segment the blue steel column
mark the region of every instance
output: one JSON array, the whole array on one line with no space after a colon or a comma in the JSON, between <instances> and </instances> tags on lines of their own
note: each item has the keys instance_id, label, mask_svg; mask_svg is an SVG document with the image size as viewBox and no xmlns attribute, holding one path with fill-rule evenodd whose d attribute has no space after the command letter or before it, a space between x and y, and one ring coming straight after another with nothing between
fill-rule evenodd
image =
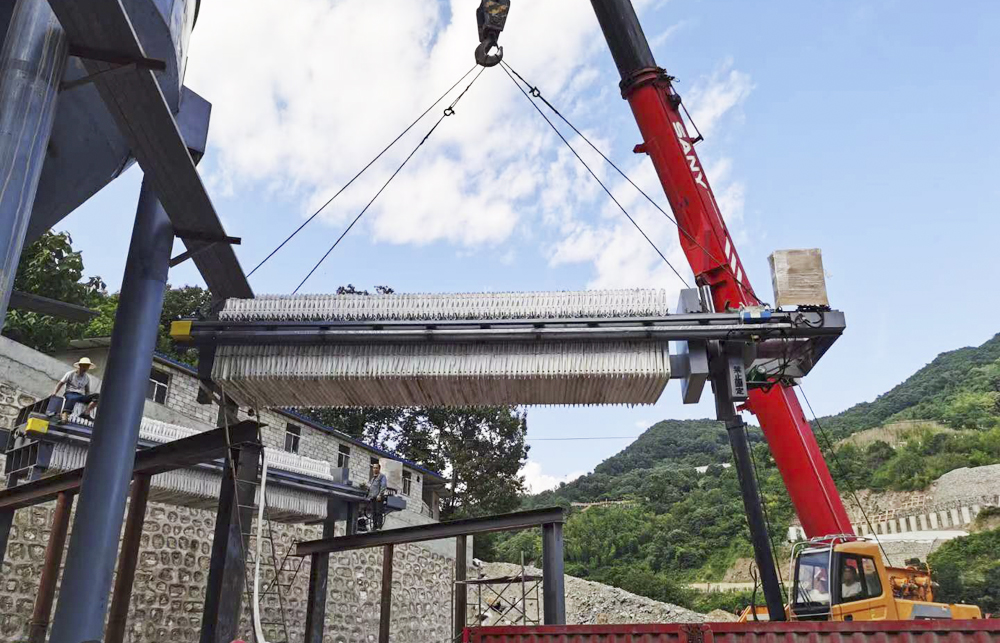
<instances>
[{"instance_id":1,"label":"blue steel column","mask_svg":"<svg viewBox=\"0 0 1000 643\"><path fill-rule=\"evenodd\" d=\"M173 240L173 228L147 179L143 181L101 393L101 399L82 483L50 643L78 643L102 640L110 589L116 561L126 499L130 483L153 353L156 344Z\"/></svg>"},{"instance_id":2,"label":"blue steel column","mask_svg":"<svg viewBox=\"0 0 1000 643\"><path fill-rule=\"evenodd\" d=\"M0 329L4 324L9 300L53 125L59 88L65 69L67 57L67 43L66 36L46 0L18 0L0 55L0 254Z\"/></svg>"}]
</instances>

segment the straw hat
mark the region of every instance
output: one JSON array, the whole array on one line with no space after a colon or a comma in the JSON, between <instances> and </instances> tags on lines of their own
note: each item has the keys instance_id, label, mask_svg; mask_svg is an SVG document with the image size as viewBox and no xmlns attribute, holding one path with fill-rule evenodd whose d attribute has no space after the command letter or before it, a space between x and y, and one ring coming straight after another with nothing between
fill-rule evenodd
<instances>
[{"instance_id":1,"label":"straw hat","mask_svg":"<svg viewBox=\"0 0 1000 643\"><path fill-rule=\"evenodd\" d=\"M88 357L83 357L73 364L75 367L84 366L93 366L93 364Z\"/></svg>"}]
</instances>

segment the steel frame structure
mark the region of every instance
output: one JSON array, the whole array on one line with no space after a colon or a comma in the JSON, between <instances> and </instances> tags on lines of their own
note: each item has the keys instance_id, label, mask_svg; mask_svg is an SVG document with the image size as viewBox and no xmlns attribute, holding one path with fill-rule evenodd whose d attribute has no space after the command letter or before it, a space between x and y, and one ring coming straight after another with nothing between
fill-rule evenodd
<instances>
[{"instance_id":1,"label":"steel frame structure","mask_svg":"<svg viewBox=\"0 0 1000 643\"><path fill-rule=\"evenodd\" d=\"M211 556L211 562L202 631L202 642L229 643L235 638L240 611L246 547L234 518L236 511L250 512L242 505L252 505L257 478L257 465L260 452L259 423L246 421L225 429L218 429L138 451L132 473L132 489L127 520L121 546L107 632L102 640L108 643L124 642L126 621L138 557L141 533L152 476L217 460L224 473ZM83 483L85 469L78 469L28 482L0 492L0 513L12 516L16 510L55 500L57 503L29 632L30 643L43 643L47 634L69 525L70 508ZM235 480L229 472L238 471ZM5 532L0 541L7 543ZM0 551L1 561L6 551ZM249 524L249 513L244 520Z\"/></svg>"},{"instance_id":2,"label":"steel frame structure","mask_svg":"<svg viewBox=\"0 0 1000 643\"><path fill-rule=\"evenodd\" d=\"M392 569L394 548L399 545L451 538L456 538L455 580L457 585L465 581L467 560L467 537L472 535L537 528L541 528L543 533L543 587L544 619L545 625L565 625L565 599L562 527L566 517L562 508L547 508L479 518L463 519L448 522L414 526L362 534L352 534L296 543L295 556L311 556L311 567L319 567L323 575L322 582L310 582L309 609L307 620L306 643L315 643L322 640L324 612L313 610L312 606L326 598L318 593L325 587L326 564L329 554L376 547L383 548L383 578L381 600L379 643L388 643L390 631ZM455 590L455 632L459 637L464 626L467 607L467 594Z\"/></svg>"}]
</instances>

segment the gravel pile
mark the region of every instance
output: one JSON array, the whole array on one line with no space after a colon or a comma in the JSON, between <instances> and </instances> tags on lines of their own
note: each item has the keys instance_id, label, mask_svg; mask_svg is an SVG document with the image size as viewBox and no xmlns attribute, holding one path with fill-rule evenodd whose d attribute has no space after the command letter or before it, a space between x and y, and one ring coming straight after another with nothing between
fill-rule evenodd
<instances>
[{"instance_id":1,"label":"gravel pile","mask_svg":"<svg viewBox=\"0 0 1000 643\"><path fill-rule=\"evenodd\" d=\"M1000 465L991 465L973 468L960 468L947 473L940 477L934 484L932 490L935 504L955 502L984 495L995 495L1000 494Z\"/></svg>"},{"instance_id":2,"label":"gravel pile","mask_svg":"<svg viewBox=\"0 0 1000 643\"><path fill-rule=\"evenodd\" d=\"M567 618L567 624L675 623L696 623L705 621L705 616L684 608L636 595L614 587L566 575L565 579ZM486 563L478 570L484 577L493 578L520 574L521 566L505 563ZM520 585L505 592L504 596L513 599L520 599ZM476 595L473 589L469 596L470 612L476 609ZM527 573L541 575L540 570L528 566ZM529 603L529 616L534 614L534 602ZM486 609L488 624L494 624L489 614L492 610Z\"/></svg>"}]
</instances>

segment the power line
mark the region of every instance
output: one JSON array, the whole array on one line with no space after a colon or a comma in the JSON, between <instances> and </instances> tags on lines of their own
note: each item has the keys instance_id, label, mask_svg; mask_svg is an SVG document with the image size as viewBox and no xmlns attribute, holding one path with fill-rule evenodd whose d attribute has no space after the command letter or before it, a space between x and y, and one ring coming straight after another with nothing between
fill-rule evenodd
<instances>
[{"instance_id":1,"label":"power line","mask_svg":"<svg viewBox=\"0 0 1000 643\"><path fill-rule=\"evenodd\" d=\"M663 253L616 198L607 186L601 180L559 130L534 102L529 95L518 83L512 75L507 65L501 65L501 67L514 84L573 154L634 226L686 287L691 288L687 281L666 257Z\"/></svg>"},{"instance_id":2,"label":"power line","mask_svg":"<svg viewBox=\"0 0 1000 643\"><path fill-rule=\"evenodd\" d=\"M630 440L637 439L642 436L603 436L599 437L571 437L549 438L526 438L526 441L579 441L602 440Z\"/></svg>"},{"instance_id":3,"label":"power line","mask_svg":"<svg viewBox=\"0 0 1000 643\"><path fill-rule=\"evenodd\" d=\"M261 261L247 276L250 277L310 223L336 199L400 140L449 94L477 68L475 64L457 81L432 104L425 110L408 126L380 152L304 222Z\"/></svg>"},{"instance_id":4,"label":"power line","mask_svg":"<svg viewBox=\"0 0 1000 643\"><path fill-rule=\"evenodd\" d=\"M600 149L555 107L545 98L537 87L529 83L511 66L505 60L500 64L515 75L529 90L529 95L540 100L598 154L621 176L631 185L654 207L665 217L678 228L679 232L692 242L707 255L713 261L731 275L736 283L756 300L759 305L763 303L748 283L744 284L740 281L728 263L719 260L672 216L667 212L646 192L639 186Z\"/></svg>"},{"instance_id":5,"label":"power line","mask_svg":"<svg viewBox=\"0 0 1000 643\"><path fill-rule=\"evenodd\" d=\"M486 69L484 66L468 85L445 110L428 132L399 166L368 203L358 214L294 290L292 294L297 294L302 287L316 271L370 208L378 198L426 142L442 122L446 118L455 114L454 108L465 95Z\"/></svg>"}]
</instances>

